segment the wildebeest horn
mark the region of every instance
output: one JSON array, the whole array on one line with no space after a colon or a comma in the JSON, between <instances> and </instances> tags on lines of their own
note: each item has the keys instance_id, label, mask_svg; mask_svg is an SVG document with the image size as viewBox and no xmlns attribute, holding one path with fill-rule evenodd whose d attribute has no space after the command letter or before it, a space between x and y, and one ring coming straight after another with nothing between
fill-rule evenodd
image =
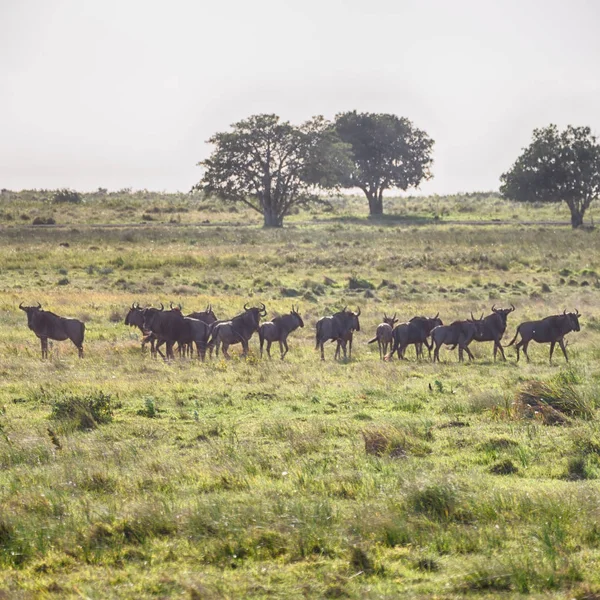
<instances>
[{"instance_id":1,"label":"wildebeest horn","mask_svg":"<svg viewBox=\"0 0 600 600\"><path fill-rule=\"evenodd\" d=\"M133 302L131 306L132 311L134 308L135 310L135 302Z\"/></svg>"},{"instance_id":2,"label":"wildebeest horn","mask_svg":"<svg viewBox=\"0 0 600 600\"><path fill-rule=\"evenodd\" d=\"M360 316L361 312L361 311L360 307L357 307L356 317L357 315L357 317Z\"/></svg>"},{"instance_id":3,"label":"wildebeest horn","mask_svg":"<svg viewBox=\"0 0 600 600\"><path fill-rule=\"evenodd\" d=\"M515 310L515 308L513 304L511 302L511 312Z\"/></svg>"},{"instance_id":4,"label":"wildebeest horn","mask_svg":"<svg viewBox=\"0 0 600 600\"><path fill-rule=\"evenodd\" d=\"M22 302L19 304L19 309L23 310L21 309L23 309Z\"/></svg>"},{"instance_id":5,"label":"wildebeest horn","mask_svg":"<svg viewBox=\"0 0 600 600\"><path fill-rule=\"evenodd\" d=\"M170 305L171 310L173 310L173 304L171 300Z\"/></svg>"},{"instance_id":6,"label":"wildebeest horn","mask_svg":"<svg viewBox=\"0 0 600 600\"><path fill-rule=\"evenodd\" d=\"M396 314L398 313L395 312L392 318L392 320L395 320L396 318Z\"/></svg>"},{"instance_id":7,"label":"wildebeest horn","mask_svg":"<svg viewBox=\"0 0 600 600\"><path fill-rule=\"evenodd\" d=\"M347 308L347 304L346 307L345 305L341 312L346 312Z\"/></svg>"},{"instance_id":8,"label":"wildebeest horn","mask_svg":"<svg viewBox=\"0 0 600 600\"><path fill-rule=\"evenodd\" d=\"M262 311L266 310L266 305L265 307L264 303L261 302L261 304L260 302L261 310L264 310Z\"/></svg>"},{"instance_id":9,"label":"wildebeest horn","mask_svg":"<svg viewBox=\"0 0 600 600\"><path fill-rule=\"evenodd\" d=\"M580 316L579 310L577 308L575 309L576 313L575 312L576 316Z\"/></svg>"},{"instance_id":10,"label":"wildebeest horn","mask_svg":"<svg viewBox=\"0 0 600 600\"><path fill-rule=\"evenodd\" d=\"M481 320L479 321L483 320L484 316L484 313L482 312L479 320Z\"/></svg>"},{"instance_id":11,"label":"wildebeest horn","mask_svg":"<svg viewBox=\"0 0 600 600\"><path fill-rule=\"evenodd\" d=\"M434 318L435 319L437 319L439 316L439 311Z\"/></svg>"},{"instance_id":12,"label":"wildebeest horn","mask_svg":"<svg viewBox=\"0 0 600 600\"><path fill-rule=\"evenodd\" d=\"M244 310L247 311L249 310L248 305L246 302L244 305Z\"/></svg>"},{"instance_id":13,"label":"wildebeest horn","mask_svg":"<svg viewBox=\"0 0 600 600\"><path fill-rule=\"evenodd\" d=\"M160 304L160 308L161 306L160 310L162 311L164 310L164 306L161 302Z\"/></svg>"},{"instance_id":14,"label":"wildebeest horn","mask_svg":"<svg viewBox=\"0 0 600 600\"><path fill-rule=\"evenodd\" d=\"M491 312L496 312L495 305L496 304L494 304L491 309L493 311Z\"/></svg>"},{"instance_id":15,"label":"wildebeest horn","mask_svg":"<svg viewBox=\"0 0 600 600\"><path fill-rule=\"evenodd\" d=\"M205 312L210 312L210 304L208 305L207 306L205 310Z\"/></svg>"},{"instance_id":16,"label":"wildebeest horn","mask_svg":"<svg viewBox=\"0 0 600 600\"><path fill-rule=\"evenodd\" d=\"M384 320L387 319L387 315L385 311L384 314Z\"/></svg>"},{"instance_id":17,"label":"wildebeest horn","mask_svg":"<svg viewBox=\"0 0 600 600\"><path fill-rule=\"evenodd\" d=\"M41 303L38 302L38 309L41 309L42 306Z\"/></svg>"},{"instance_id":18,"label":"wildebeest horn","mask_svg":"<svg viewBox=\"0 0 600 600\"><path fill-rule=\"evenodd\" d=\"M471 310L471 321L475 321L474 315L473 314Z\"/></svg>"},{"instance_id":19,"label":"wildebeest horn","mask_svg":"<svg viewBox=\"0 0 600 600\"><path fill-rule=\"evenodd\" d=\"M566 309L564 309L563 314L566 315Z\"/></svg>"}]
</instances>

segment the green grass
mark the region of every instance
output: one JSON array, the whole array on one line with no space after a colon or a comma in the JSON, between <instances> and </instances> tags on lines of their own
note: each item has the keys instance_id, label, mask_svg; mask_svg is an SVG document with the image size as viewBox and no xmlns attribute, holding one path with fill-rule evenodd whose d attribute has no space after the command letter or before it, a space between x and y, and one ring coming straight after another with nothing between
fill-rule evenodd
<instances>
[{"instance_id":1,"label":"green grass","mask_svg":"<svg viewBox=\"0 0 600 600\"><path fill-rule=\"evenodd\" d=\"M600 335L600 237L597 232L518 224L534 214L552 221L548 208L509 208L519 215L514 226L444 225L454 213L481 220L509 214L508 204L492 196L392 200L399 215L373 223L355 199L343 200L332 212L294 215L286 229L269 232L247 224L245 212L227 213L215 202L208 213L192 197L139 194L89 198L81 204L47 205L32 194L3 198L2 213L17 214L50 208L66 227L34 229L14 218L6 223L0 244L0 591L9 597L358 598L566 597L583 598L600 593L600 527L598 523L600 456L598 340ZM582 312L582 331L568 336L569 366L558 356L550 366L547 346L530 345L531 363L516 363L514 350L507 348L508 363L493 363L491 344L472 344L476 362L458 365L455 353L442 349L440 365L416 360L381 362L376 345L366 345L385 312L404 318L439 312L445 322L513 302L518 309L510 315L506 343L520 321L576 307ZM306 326L292 335L287 360L259 361L255 337L249 359L199 361L186 359L167 364L140 352L140 333L123 325L123 318L132 302L180 302L191 312L212 303L217 316L236 314L246 302L265 302L270 316L298 304ZM79 360L71 342L54 342L46 362L18 304L39 301L48 309L86 320L85 359ZM314 323L321 316L346 305L362 307L361 332L356 334L352 362L334 362L331 343L323 363L314 349ZM564 416L564 423L548 424L530 404L535 397ZM158 219L132 228L144 212ZM188 212L149 212L154 205ZM168 223L173 214L181 216L182 227ZM207 227L200 224L208 218L224 224ZM93 221L120 227L86 227ZM433 206L443 218L433 223Z\"/></svg>"}]
</instances>

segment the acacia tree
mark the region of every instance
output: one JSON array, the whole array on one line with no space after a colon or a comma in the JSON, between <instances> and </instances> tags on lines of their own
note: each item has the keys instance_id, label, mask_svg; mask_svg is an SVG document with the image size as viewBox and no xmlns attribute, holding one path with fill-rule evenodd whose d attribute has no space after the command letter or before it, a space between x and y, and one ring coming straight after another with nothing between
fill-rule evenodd
<instances>
[{"instance_id":1,"label":"acacia tree","mask_svg":"<svg viewBox=\"0 0 600 600\"><path fill-rule=\"evenodd\" d=\"M345 188L360 188L365 194L368 200L371 215L383 215L383 191L394 188L404 190L410 187L418 187L421 181L430 179L432 175L430 169L432 162L431 154L434 142L425 132L414 127L411 121L391 114L359 113L354 111L337 114L335 124L335 130L340 139L349 145L352 165L341 177L341 186Z\"/></svg>"},{"instance_id":2,"label":"acacia tree","mask_svg":"<svg viewBox=\"0 0 600 600\"><path fill-rule=\"evenodd\" d=\"M337 186L340 171L344 169L347 160L344 147L334 135L330 125L321 117L314 118L298 127L282 121L275 114L258 114L232 125L232 131L215 134L208 142L216 146L209 158L197 164L205 169L202 179L194 188L219 197L227 201L243 203L262 214L265 227L281 227L284 218L294 207L318 200L317 189Z\"/></svg>"},{"instance_id":3,"label":"acacia tree","mask_svg":"<svg viewBox=\"0 0 600 600\"><path fill-rule=\"evenodd\" d=\"M569 126L561 133L556 125L551 124L547 127L533 130L533 142L522 153L509 171L501 175L501 192L506 198L522 202L541 202L556 203L565 202L570 209L572 228L579 228L583 223L583 217L590 204L600 193L600 146L589 127L577 127Z\"/></svg>"}]
</instances>

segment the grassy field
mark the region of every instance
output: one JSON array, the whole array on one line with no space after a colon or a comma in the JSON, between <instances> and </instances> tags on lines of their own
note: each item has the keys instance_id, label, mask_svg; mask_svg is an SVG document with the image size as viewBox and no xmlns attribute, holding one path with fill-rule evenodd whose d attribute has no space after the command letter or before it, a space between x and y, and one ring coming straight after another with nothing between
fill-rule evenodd
<instances>
[{"instance_id":1,"label":"grassy field","mask_svg":"<svg viewBox=\"0 0 600 600\"><path fill-rule=\"evenodd\" d=\"M365 202L350 198L333 202L326 211L294 214L285 230L263 231L256 216L185 195L135 194L91 194L82 205L52 205L48 193L2 194L0 254L0 598L243 598L443 598L482 597L600 598L600 387L600 234L522 222L569 219L558 207L519 207L491 195L389 200L390 218L367 220ZM133 303L181 302L185 311L201 310L211 302L218 317L237 314L245 302L265 302L270 316L299 304L306 326L292 335L286 362L259 360L254 337L250 359L199 361L186 359L165 363L140 352L140 333L122 324L128 307ZM582 331L568 335L569 366L559 354L550 366L547 346L530 346L531 363L516 363L514 350L507 349L508 362L493 363L491 343L471 345L477 361L459 365L455 351L441 350L442 363L416 362L411 349L406 362L380 362L376 345L366 345L385 311L403 318L439 312L444 321L488 311L493 303L518 308L509 318L506 343L520 321L579 308ZM21 301L86 320L85 359L67 342L53 343L48 361L40 360L40 347L18 306ZM314 349L314 325L317 319L347 305L363 309L351 362L334 362L332 344L323 363ZM444 221L495 220L513 223L491 226L450 225ZM35 216L52 216L61 228L32 227ZM556 408L529 409L524 400L537 395Z\"/></svg>"}]
</instances>

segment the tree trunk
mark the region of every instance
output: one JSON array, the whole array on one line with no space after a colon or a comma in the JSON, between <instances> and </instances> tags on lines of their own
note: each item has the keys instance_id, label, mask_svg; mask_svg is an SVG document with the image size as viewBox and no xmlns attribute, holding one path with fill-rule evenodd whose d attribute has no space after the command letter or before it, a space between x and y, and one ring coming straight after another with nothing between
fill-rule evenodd
<instances>
[{"instance_id":1,"label":"tree trunk","mask_svg":"<svg viewBox=\"0 0 600 600\"><path fill-rule=\"evenodd\" d=\"M369 201L370 216L379 216L383 215L383 205L381 195L378 195L376 191L366 194Z\"/></svg>"},{"instance_id":2,"label":"tree trunk","mask_svg":"<svg viewBox=\"0 0 600 600\"><path fill-rule=\"evenodd\" d=\"M266 207L263 216L264 214L264 228L269 228L274 227L278 228L282 227L282 220L279 216L275 210L270 210Z\"/></svg>"},{"instance_id":3,"label":"tree trunk","mask_svg":"<svg viewBox=\"0 0 600 600\"><path fill-rule=\"evenodd\" d=\"M574 205L570 205L571 216L571 220L572 228L575 229L581 227L583 224L583 218L585 210L583 207L580 208Z\"/></svg>"}]
</instances>

